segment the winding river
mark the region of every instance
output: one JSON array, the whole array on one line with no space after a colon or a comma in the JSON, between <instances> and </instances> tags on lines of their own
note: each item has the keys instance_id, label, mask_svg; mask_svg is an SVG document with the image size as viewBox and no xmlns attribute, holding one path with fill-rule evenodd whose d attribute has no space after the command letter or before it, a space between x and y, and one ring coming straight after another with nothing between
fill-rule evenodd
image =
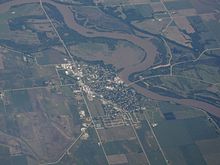
<instances>
[{"instance_id":1,"label":"winding river","mask_svg":"<svg viewBox=\"0 0 220 165\"><path fill-rule=\"evenodd\" d=\"M72 11L70 10L68 6L56 3L50 0L42 0L42 2L46 2L51 4L57 7L57 8L63 16L65 22L67 26L77 32L83 36L88 37L102 37L115 39L120 40L125 40L130 42L136 45L144 50L147 54L146 58L140 63L136 65L131 65L125 68L124 69L120 74L120 77L127 83L131 83L128 79L129 75L135 72L141 71L146 69L153 65L157 53L157 49L150 40L150 38L140 38L134 35L117 32L100 32L90 29L88 29L78 24L77 23L74 19ZM156 93L150 91L141 87L136 84L133 84L132 87L136 89L136 91L144 95L149 98L162 101L171 101L184 105L201 109L206 111L216 116L220 117L220 108L214 106L210 104L203 102L190 99L179 99L163 96ZM24 3L39 2L39 0L14 0L14 1L6 3L0 5L0 13L8 10L11 6L16 5L22 4Z\"/></svg>"}]
</instances>

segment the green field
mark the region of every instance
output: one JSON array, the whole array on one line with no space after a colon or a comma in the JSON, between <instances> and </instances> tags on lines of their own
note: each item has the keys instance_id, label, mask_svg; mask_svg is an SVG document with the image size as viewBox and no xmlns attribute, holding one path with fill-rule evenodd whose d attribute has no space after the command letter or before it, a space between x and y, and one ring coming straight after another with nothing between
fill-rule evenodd
<instances>
[{"instance_id":1,"label":"green field","mask_svg":"<svg viewBox=\"0 0 220 165\"><path fill-rule=\"evenodd\" d=\"M88 140L84 141L79 140L70 151L71 154L69 155L65 155L62 160L58 163L55 165L69 165L73 164L86 165L90 165L91 163L91 162L97 165L103 165L107 164L107 162L101 147L98 145L98 141L97 136L94 129L89 127L88 132L90 136Z\"/></svg>"},{"instance_id":2,"label":"green field","mask_svg":"<svg viewBox=\"0 0 220 165\"><path fill-rule=\"evenodd\" d=\"M146 116L150 123L155 123L159 124L155 127L153 129L160 144L162 148L165 153L166 158L168 159L170 163L185 165L186 164L206 164L207 159L206 158L207 153L204 153L205 149L206 142L210 142L210 145L214 141L218 141L219 137L219 133L218 133L214 124L208 119L206 114L202 112L192 108L172 103L166 102L160 102L159 105L160 115L152 116L153 112L151 114L150 111L156 111L152 109L146 112ZM163 114L172 113L175 118L167 120ZM146 141L143 141L144 146L147 146ZM211 152L214 152L214 147L212 151L211 146L210 148ZM156 115L159 112L155 112ZM212 157L215 159L216 161L216 157ZM148 148L148 153L150 149Z\"/></svg>"}]
</instances>

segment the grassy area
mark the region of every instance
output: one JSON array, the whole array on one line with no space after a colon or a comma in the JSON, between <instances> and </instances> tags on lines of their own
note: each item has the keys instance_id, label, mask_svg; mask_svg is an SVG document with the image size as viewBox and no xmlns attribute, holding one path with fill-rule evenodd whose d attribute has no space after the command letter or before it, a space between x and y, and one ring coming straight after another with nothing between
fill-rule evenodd
<instances>
[{"instance_id":1,"label":"grassy area","mask_svg":"<svg viewBox=\"0 0 220 165\"><path fill-rule=\"evenodd\" d=\"M63 59L69 59L69 56L66 54L62 52L52 48L53 49L48 49L35 54L36 56L37 61L39 65L43 65L58 64L66 63L67 62Z\"/></svg>"},{"instance_id":2,"label":"grassy area","mask_svg":"<svg viewBox=\"0 0 220 165\"><path fill-rule=\"evenodd\" d=\"M101 147L98 144L98 140L94 129L93 128L89 128L88 132L90 136L88 140L80 140L70 149L71 154L67 155L65 155L63 159L58 163L55 165L70 165L74 164L81 165L90 165L92 162L92 164L101 165L106 165L107 163L107 161L105 157Z\"/></svg>"},{"instance_id":3,"label":"grassy area","mask_svg":"<svg viewBox=\"0 0 220 165\"><path fill-rule=\"evenodd\" d=\"M176 119L182 119L193 118L201 116L205 116L205 115L202 111L194 109L190 107L188 107L181 105L173 103L167 102L161 102L159 103L160 107L160 110L163 114L166 113L172 112L174 115Z\"/></svg>"},{"instance_id":4,"label":"grassy area","mask_svg":"<svg viewBox=\"0 0 220 165\"><path fill-rule=\"evenodd\" d=\"M193 99L205 102L212 104L216 106L220 106L218 101L220 97L220 93L217 91L218 87L215 85L202 80L201 81L196 79L191 76L188 77L180 75L176 75L178 76L162 76L155 78L150 78L143 81L145 82L139 82L139 84L143 86L145 88L147 88L152 91L160 94L163 95L175 98L184 98ZM145 85L147 82L148 86ZM219 79L219 76L216 78Z\"/></svg>"},{"instance_id":5,"label":"grassy area","mask_svg":"<svg viewBox=\"0 0 220 165\"><path fill-rule=\"evenodd\" d=\"M219 32L220 27L220 23L216 20L211 20L207 22L206 21L206 25L214 35L218 41L219 43L220 41L220 30Z\"/></svg>"},{"instance_id":6,"label":"grassy area","mask_svg":"<svg viewBox=\"0 0 220 165\"><path fill-rule=\"evenodd\" d=\"M11 159L11 165L28 165L28 164L27 160L25 156L21 155L22 156L12 156Z\"/></svg>"},{"instance_id":7,"label":"grassy area","mask_svg":"<svg viewBox=\"0 0 220 165\"><path fill-rule=\"evenodd\" d=\"M1 78L0 76L1 85L1 89L12 89L33 87L40 86L46 86L50 84L59 84L59 82L57 74L54 66L41 67L36 64L33 58L33 57L23 55L25 54L10 51L6 51L2 53L4 55L3 60L4 65L5 65L4 69L0 70Z\"/></svg>"},{"instance_id":8,"label":"grassy area","mask_svg":"<svg viewBox=\"0 0 220 165\"><path fill-rule=\"evenodd\" d=\"M198 148L195 144L191 144L193 145L188 145L180 147L180 148L182 152L184 157L187 164L193 164L206 165L206 163L203 157Z\"/></svg>"},{"instance_id":9,"label":"grassy area","mask_svg":"<svg viewBox=\"0 0 220 165\"><path fill-rule=\"evenodd\" d=\"M27 161L26 156L22 155L14 156L10 156L9 149L9 148L4 146L0 146L0 165L27 165Z\"/></svg>"},{"instance_id":10,"label":"grassy area","mask_svg":"<svg viewBox=\"0 0 220 165\"><path fill-rule=\"evenodd\" d=\"M124 6L123 8L123 12L126 16L126 21L130 22L133 21L137 20L139 21L147 18L151 18L153 15L153 10L149 4L143 4L139 5L132 5Z\"/></svg>"},{"instance_id":11,"label":"grassy area","mask_svg":"<svg viewBox=\"0 0 220 165\"><path fill-rule=\"evenodd\" d=\"M20 91L13 91L6 93L10 103L6 106L7 112L13 113L14 112L30 112L32 111L32 107L29 97L28 91L27 90L24 90Z\"/></svg>"},{"instance_id":12,"label":"grassy area","mask_svg":"<svg viewBox=\"0 0 220 165\"><path fill-rule=\"evenodd\" d=\"M176 10L185 9L192 8L193 7L191 3L188 1L167 1L169 2L165 2L165 4L169 11L170 10Z\"/></svg>"},{"instance_id":13,"label":"grassy area","mask_svg":"<svg viewBox=\"0 0 220 165\"><path fill-rule=\"evenodd\" d=\"M159 147L151 131L149 126L146 121L143 121L141 127L142 128L137 129L137 131L139 138L150 161L152 165L162 164L166 164L164 159L159 149Z\"/></svg>"},{"instance_id":14,"label":"grassy area","mask_svg":"<svg viewBox=\"0 0 220 165\"><path fill-rule=\"evenodd\" d=\"M207 118L208 117L196 117L198 118L191 119L187 119L183 120L185 126L192 139L195 141L207 139L213 139L218 137L219 136L216 131L215 127L213 125Z\"/></svg>"},{"instance_id":15,"label":"grassy area","mask_svg":"<svg viewBox=\"0 0 220 165\"><path fill-rule=\"evenodd\" d=\"M0 113L4 113L5 112L4 103L3 105L3 101L4 100L0 99Z\"/></svg>"},{"instance_id":16,"label":"grassy area","mask_svg":"<svg viewBox=\"0 0 220 165\"><path fill-rule=\"evenodd\" d=\"M212 64L210 60L209 59L205 59L211 63L209 64L197 64L193 65L192 63L188 63L190 64L183 67L181 67L181 66L177 68L176 66L174 69L174 74L177 75L181 75L187 77L196 79L206 81L212 83L219 83L220 81L219 67L213 64L214 65L210 65ZM217 60L219 59L214 59Z\"/></svg>"},{"instance_id":17,"label":"grassy area","mask_svg":"<svg viewBox=\"0 0 220 165\"><path fill-rule=\"evenodd\" d=\"M10 8L7 12L3 13L0 14L0 35L7 33L9 33L10 32L9 27L7 22L11 19L24 16L28 15L32 13L36 13L40 8L40 5L35 3L36 4L27 4L14 7Z\"/></svg>"},{"instance_id":18,"label":"grassy area","mask_svg":"<svg viewBox=\"0 0 220 165\"><path fill-rule=\"evenodd\" d=\"M170 102L159 102L159 108L149 109L145 112L148 120L152 123L157 123L157 126L153 127L153 129L160 144L166 156L170 163L183 165L190 164L205 164L205 160L207 155L205 147L208 143L213 144L212 140L213 141L219 140L219 135L216 130L215 126L208 119L205 113L193 108L180 105ZM149 126L148 128L146 124L144 131L143 128L139 131L140 137L143 142L144 147L147 147L148 154L151 159L151 154L154 154L154 152L149 152L153 149L149 147L149 144L152 144L146 133L149 131ZM176 117L171 120L166 120L164 115L164 114L171 113ZM214 149L209 151L215 153L216 150ZM147 139L143 141L142 139Z\"/></svg>"}]
</instances>

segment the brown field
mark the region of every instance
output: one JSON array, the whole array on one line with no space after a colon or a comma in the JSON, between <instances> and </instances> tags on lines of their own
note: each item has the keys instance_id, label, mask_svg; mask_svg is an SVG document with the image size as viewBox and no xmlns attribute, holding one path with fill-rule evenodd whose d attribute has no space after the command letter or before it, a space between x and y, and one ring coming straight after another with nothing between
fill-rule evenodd
<instances>
[{"instance_id":1,"label":"brown field","mask_svg":"<svg viewBox=\"0 0 220 165\"><path fill-rule=\"evenodd\" d=\"M38 16L43 14L39 4L37 3L31 3L19 5L14 4L3 3L5 4L0 5L0 13L2 14L2 18L1 16L0 20L1 29L0 34L1 38L4 39L11 40L17 43L24 44L39 44L39 41L37 35L29 30L25 30L26 27L25 26L21 27L24 29L22 31L20 30L11 31L9 28L9 25L8 25L12 19L22 16L38 15Z\"/></svg>"},{"instance_id":2,"label":"brown field","mask_svg":"<svg viewBox=\"0 0 220 165\"><path fill-rule=\"evenodd\" d=\"M201 14L200 16L205 22L212 21L219 21L216 19L216 15L212 13L208 14Z\"/></svg>"},{"instance_id":3,"label":"brown field","mask_svg":"<svg viewBox=\"0 0 220 165\"><path fill-rule=\"evenodd\" d=\"M4 69L0 69L0 88L3 89L11 89L29 87L43 86L52 85L50 84L58 85L59 84L59 80L54 66L48 66L43 68L33 62L32 64L26 64L28 63L24 61L24 55L21 53L14 52L9 50L6 52L0 54L4 55L2 59L4 64Z\"/></svg>"},{"instance_id":4,"label":"brown field","mask_svg":"<svg viewBox=\"0 0 220 165\"><path fill-rule=\"evenodd\" d=\"M200 150L200 151L203 155L205 159L207 164L210 165L217 165L219 164L220 148L220 138L216 138L216 139L205 140L199 141L196 142L197 145Z\"/></svg>"},{"instance_id":5,"label":"brown field","mask_svg":"<svg viewBox=\"0 0 220 165\"><path fill-rule=\"evenodd\" d=\"M191 39L190 37L186 35L181 32L180 31L177 26L169 26L166 31L166 34L165 35L172 40L176 41L176 42L189 47L192 47L191 42L190 44Z\"/></svg>"},{"instance_id":6,"label":"brown field","mask_svg":"<svg viewBox=\"0 0 220 165\"><path fill-rule=\"evenodd\" d=\"M143 21L139 22L141 21L133 21L132 24L137 27L141 29L146 29L150 32L157 34L161 32L163 28L165 28L168 23L169 23L171 19L168 16L167 18L163 18L161 21L152 19L147 19Z\"/></svg>"},{"instance_id":7,"label":"brown field","mask_svg":"<svg viewBox=\"0 0 220 165\"><path fill-rule=\"evenodd\" d=\"M10 10L10 11L14 11L12 8L11 10L9 9L13 6L17 6L18 4L18 12L21 12L22 15L43 15L43 13L42 9L41 9L39 4L38 1L34 0L20 0L18 1L13 1L13 3L10 2L1 4L0 7L0 13L4 13ZM19 8L19 6L21 3L22 5Z\"/></svg>"},{"instance_id":8,"label":"brown field","mask_svg":"<svg viewBox=\"0 0 220 165\"><path fill-rule=\"evenodd\" d=\"M127 158L125 154L119 154L117 155L111 155L107 156L110 164L113 165L117 164L121 164L128 163L128 162Z\"/></svg>"},{"instance_id":9,"label":"brown field","mask_svg":"<svg viewBox=\"0 0 220 165\"><path fill-rule=\"evenodd\" d=\"M58 49L54 48L52 48L36 53L35 54L37 62L40 65L45 65L56 64L60 64L67 63L67 60L69 60L69 56L62 52Z\"/></svg>"},{"instance_id":10,"label":"brown field","mask_svg":"<svg viewBox=\"0 0 220 165\"><path fill-rule=\"evenodd\" d=\"M207 165L219 165L219 161L220 153L215 153L217 154L211 154L207 155L204 157L206 161Z\"/></svg>"},{"instance_id":11,"label":"brown field","mask_svg":"<svg viewBox=\"0 0 220 165\"><path fill-rule=\"evenodd\" d=\"M39 112L33 112L22 114L20 114L17 118L21 132L20 134L24 139L34 150L38 155L38 156L41 160L52 161L56 160L61 153L62 153L66 146L70 141L71 140L66 139L57 129L56 130L40 110Z\"/></svg>"},{"instance_id":12,"label":"brown field","mask_svg":"<svg viewBox=\"0 0 220 165\"><path fill-rule=\"evenodd\" d=\"M53 31L52 27L50 23L46 18L45 20L39 19L41 20L37 19L30 19L28 20L27 21L27 22L33 29L44 32Z\"/></svg>"},{"instance_id":13,"label":"brown field","mask_svg":"<svg viewBox=\"0 0 220 165\"><path fill-rule=\"evenodd\" d=\"M104 111L102 107L102 105L100 101L96 99L95 99L92 101L87 102L89 103L89 106L91 110L91 115L94 117L103 116L104 115Z\"/></svg>"},{"instance_id":14,"label":"brown field","mask_svg":"<svg viewBox=\"0 0 220 165\"><path fill-rule=\"evenodd\" d=\"M164 7L161 2L157 2L153 3L150 3L151 6L154 12L165 12L166 11Z\"/></svg>"},{"instance_id":15,"label":"brown field","mask_svg":"<svg viewBox=\"0 0 220 165\"><path fill-rule=\"evenodd\" d=\"M131 127L129 126L122 126L118 127L105 129L99 129L98 131L102 140L102 141L107 142L121 140L129 140L129 139L131 140L136 138L134 133Z\"/></svg>"},{"instance_id":16,"label":"brown field","mask_svg":"<svg viewBox=\"0 0 220 165\"><path fill-rule=\"evenodd\" d=\"M194 33L195 31L193 27L192 27L190 23L187 19L186 17L175 17L174 20L177 25L180 29L184 30L188 33Z\"/></svg>"},{"instance_id":17,"label":"brown field","mask_svg":"<svg viewBox=\"0 0 220 165\"><path fill-rule=\"evenodd\" d=\"M23 31L15 30L17 31L9 31L6 33L0 33L1 38L4 39L12 40L16 43L31 45L32 44L40 44L40 42L36 34L31 32L32 31L27 30Z\"/></svg>"},{"instance_id":18,"label":"brown field","mask_svg":"<svg viewBox=\"0 0 220 165\"><path fill-rule=\"evenodd\" d=\"M9 153L12 155L17 155L28 154L28 155L32 154L33 157L36 158L36 156L33 152L31 148L24 143L20 138L9 135L3 132L0 132L1 146L4 146L9 148Z\"/></svg>"},{"instance_id":19,"label":"brown field","mask_svg":"<svg viewBox=\"0 0 220 165\"><path fill-rule=\"evenodd\" d=\"M11 99L8 104L7 109L11 116L15 116L15 120L17 123L19 130L19 134L23 139L32 149L36 154L39 160L49 162L57 160L59 157L70 143L75 140L80 133L80 125L78 124L75 125L71 114L69 105L69 101L63 94L60 89L56 89L55 93L48 88L44 88L40 89L31 89L27 91L29 99L25 104L29 104L32 108L31 112L16 112L9 109L10 105L17 105ZM13 150L14 153L19 151Z\"/></svg>"},{"instance_id":20,"label":"brown field","mask_svg":"<svg viewBox=\"0 0 220 165\"><path fill-rule=\"evenodd\" d=\"M126 155L126 156L128 160L128 165L135 165L133 164L138 165L148 165L147 161L146 160L145 155L142 153L129 153L127 154Z\"/></svg>"},{"instance_id":21,"label":"brown field","mask_svg":"<svg viewBox=\"0 0 220 165\"><path fill-rule=\"evenodd\" d=\"M203 155L207 155L211 154L218 153L220 152L220 138L215 138L217 139L210 139L198 141L196 143L200 150Z\"/></svg>"},{"instance_id":22,"label":"brown field","mask_svg":"<svg viewBox=\"0 0 220 165\"><path fill-rule=\"evenodd\" d=\"M75 19L80 21L84 20L83 26L89 28L96 29L97 31L101 30L108 31L121 31L123 28L123 32L130 33L130 29L127 25L108 15L103 12L98 8L94 7L96 6L90 7L82 7L76 6L78 7L73 6L72 9L73 14L75 15ZM80 15L80 18L78 18L78 15Z\"/></svg>"},{"instance_id":23,"label":"brown field","mask_svg":"<svg viewBox=\"0 0 220 165\"><path fill-rule=\"evenodd\" d=\"M49 21L45 18L46 19L37 20L39 19L30 19L26 21L31 28L37 31L44 32L46 32L46 36L50 39L54 39L57 38L57 34L54 31ZM58 22L54 21L53 20L53 24L56 26L54 27L58 27Z\"/></svg>"},{"instance_id":24,"label":"brown field","mask_svg":"<svg viewBox=\"0 0 220 165\"><path fill-rule=\"evenodd\" d=\"M183 9L179 10L174 14L173 15L174 17L183 16L187 17L188 16L196 16L197 15L197 11L196 10L192 8L193 9Z\"/></svg>"},{"instance_id":25,"label":"brown field","mask_svg":"<svg viewBox=\"0 0 220 165\"><path fill-rule=\"evenodd\" d=\"M142 50L135 46L127 42L123 42L121 41L113 51L108 49L107 45L102 44L98 44L88 43L70 46L70 50L73 52L78 56L83 58L87 60L101 60L108 64L112 64L118 68L123 68L130 67L134 65L138 65L145 56L144 52Z\"/></svg>"},{"instance_id":26,"label":"brown field","mask_svg":"<svg viewBox=\"0 0 220 165\"><path fill-rule=\"evenodd\" d=\"M163 151L166 151L166 154L169 159L169 157L172 158L172 161L170 161L170 164L186 165L187 165L187 163L183 154L179 149L180 148L165 148L167 149Z\"/></svg>"}]
</instances>

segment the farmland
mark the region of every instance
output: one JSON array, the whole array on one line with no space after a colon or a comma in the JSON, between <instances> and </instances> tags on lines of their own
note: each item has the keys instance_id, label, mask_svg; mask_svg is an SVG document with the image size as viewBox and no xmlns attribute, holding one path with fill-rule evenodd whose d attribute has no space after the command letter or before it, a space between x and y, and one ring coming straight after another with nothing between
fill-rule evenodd
<instances>
[{"instance_id":1,"label":"farmland","mask_svg":"<svg viewBox=\"0 0 220 165\"><path fill-rule=\"evenodd\" d=\"M134 165L181 164L218 165L219 161L220 127L220 36L219 28L220 12L219 1L181 0L134 0L88 0L30 0L8 1L2 0L0 4L0 165L45 165L49 164L62 165L120 165Z\"/></svg>"}]
</instances>

